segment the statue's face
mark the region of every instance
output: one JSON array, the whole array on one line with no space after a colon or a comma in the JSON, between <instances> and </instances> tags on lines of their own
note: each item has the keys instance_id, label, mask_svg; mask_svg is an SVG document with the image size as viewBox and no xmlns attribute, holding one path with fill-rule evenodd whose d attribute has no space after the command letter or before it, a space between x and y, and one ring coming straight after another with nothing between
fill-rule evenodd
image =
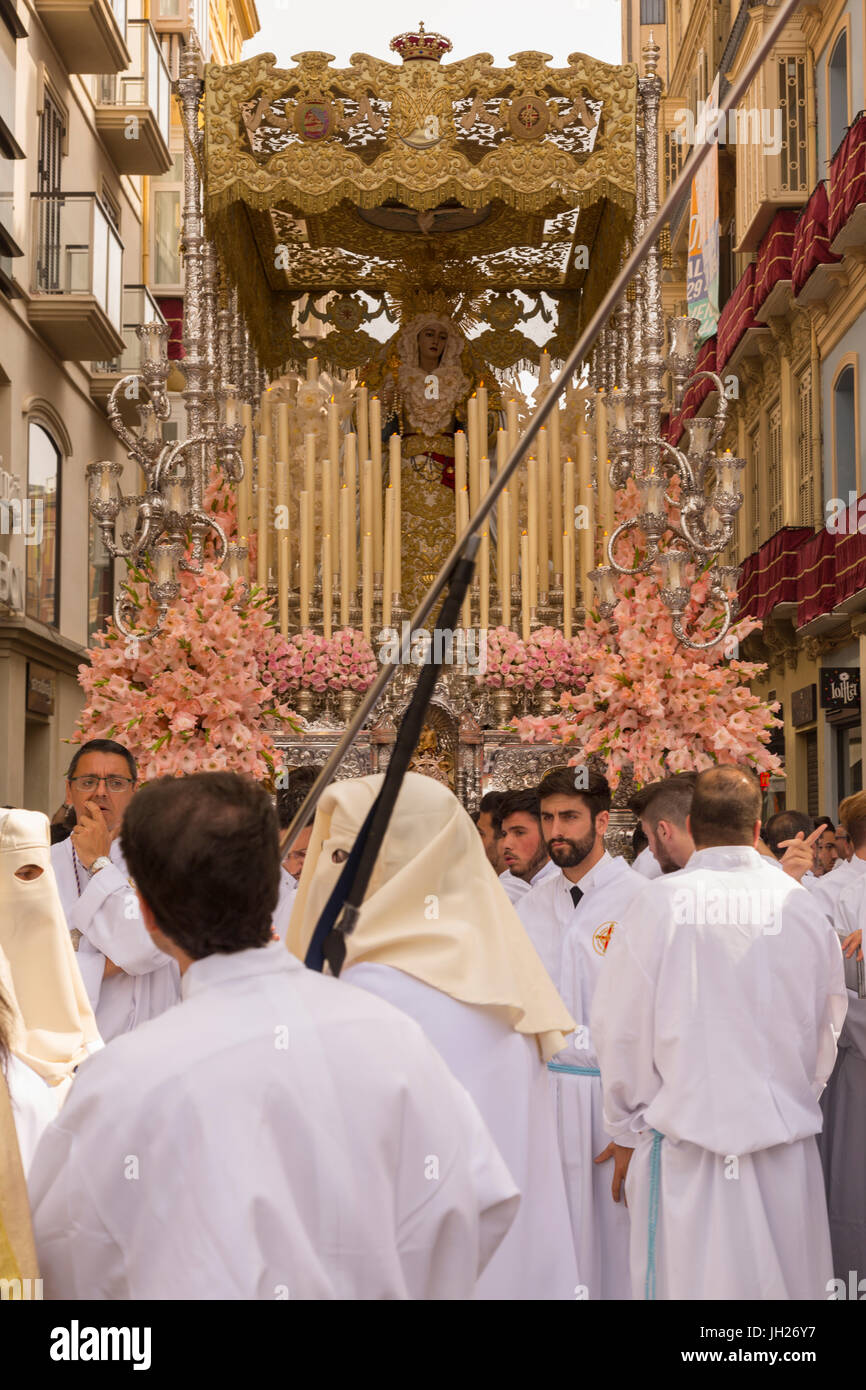
<instances>
[{"instance_id":1,"label":"statue's face","mask_svg":"<svg viewBox=\"0 0 866 1390\"><path fill-rule=\"evenodd\" d=\"M423 370L431 370L439 365L448 340L448 333L443 327L436 325L430 325L420 330L418 335L419 355L419 364Z\"/></svg>"}]
</instances>

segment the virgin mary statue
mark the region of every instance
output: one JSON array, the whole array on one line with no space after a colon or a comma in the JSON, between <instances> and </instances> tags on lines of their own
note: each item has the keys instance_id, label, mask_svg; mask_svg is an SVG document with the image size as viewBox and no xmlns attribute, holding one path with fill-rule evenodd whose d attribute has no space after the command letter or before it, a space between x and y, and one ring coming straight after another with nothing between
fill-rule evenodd
<instances>
[{"instance_id":1,"label":"virgin mary statue","mask_svg":"<svg viewBox=\"0 0 866 1390\"><path fill-rule=\"evenodd\" d=\"M455 540L454 433L467 427L467 399L480 381L480 370L468 341L446 314L425 311L412 317L387 345L381 359L365 369L365 381L372 394L379 392L383 406L383 441L398 431L402 437L401 471L403 602L412 611L434 578ZM498 428L499 392L492 374L488 382L487 452Z\"/></svg>"}]
</instances>

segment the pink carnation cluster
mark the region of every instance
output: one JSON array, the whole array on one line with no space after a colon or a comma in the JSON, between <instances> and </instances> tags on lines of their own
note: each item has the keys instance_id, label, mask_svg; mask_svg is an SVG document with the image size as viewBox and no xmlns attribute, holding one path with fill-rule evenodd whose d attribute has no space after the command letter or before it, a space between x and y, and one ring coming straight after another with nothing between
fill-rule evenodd
<instances>
[{"instance_id":1,"label":"pink carnation cluster","mask_svg":"<svg viewBox=\"0 0 866 1390\"><path fill-rule=\"evenodd\" d=\"M288 645L292 650L291 659L286 662L285 677L276 682L276 689L286 693L300 689L316 692L353 690L363 694L376 678L377 667L373 647L360 631L348 627L339 630L329 639L308 628L288 639Z\"/></svg>"},{"instance_id":2,"label":"pink carnation cluster","mask_svg":"<svg viewBox=\"0 0 866 1390\"><path fill-rule=\"evenodd\" d=\"M527 717L516 722L523 739L579 746L574 763L596 753L605 758L609 780L614 787L629 763L639 786L678 771L701 770L720 763L749 763L757 771L778 771L780 760L767 749L772 729L781 723L774 716L780 705L762 702L746 684L766 668L760 664L725 658L726 651L762 625L747 617L732 626L724 642L699 652L681 645L674 632L671 614L662 600L656 577L651 575L618 579L619 601L609 621L590 611L575 641L575 661L587 672L584 690L561 697L563 713L548 717ZM713 605L706 606L708 581L692 572L690 599L682 625L698 641L707 641L722 619ZM634 488L630 485L617 512L621 520L633 510ZM624 561L626 544L635 550L628 540L616 556Z\"/></svg>"},{"instance_id":3,"label":"pink carnation cluster","mask_svg":"<svg viewBox=\"0 0 866 1390\"><path fill-rule=\"evenodd\" d=\"M480 680L487 688L525 690L561 688L572 690L580 688L584 678L584 669L576 644L577 638L567 639L557 628L545 627L535 630L526 642L508 627L500 626L487 633L486 669Z\"/></svg>"},{"instance_id":4,"label":"pink carnation cluster","mask_svg":"<svg viewBox=\"0 0 866 1390\"><path fill-rule=\"evenodd\" d=\"M168 610L162 631L152 639L124 637L111 622L96 638L89 665L79 667L79 680L88 697L73 742L82 742L95 737L115 737L131 748L144 779L226 769L247 774L272 785L279 754L264 727L266 720L293 723L290 710L275 699L273 689L262 677L276 640L263 594L256 592L236 611L237 594L224 571L208 562L200 574L180 571L181 596ZM142 626L153 623L156 611L146 596L147 574L131 568L128 588L136 600L145 600L141 615Z\"/></svg>"}]
</instances>

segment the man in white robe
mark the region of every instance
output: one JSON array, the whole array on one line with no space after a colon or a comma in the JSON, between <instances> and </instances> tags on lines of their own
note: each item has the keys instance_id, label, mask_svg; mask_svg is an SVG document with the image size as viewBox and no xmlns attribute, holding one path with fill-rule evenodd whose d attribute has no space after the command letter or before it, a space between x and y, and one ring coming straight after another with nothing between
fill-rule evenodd
<instances>
[{"instance_id":1,"label":"man in white robe","mask_svg":"<svg viewBox=\"0 0 866 1390\"><path fill-rule=\"evenodd\" d=\"M346 939L347 954L340 980L363 988L403 1010L419 1024L478 1107L521 1193L521 1207L512 1227L479 1281L477 1296L484 1299L572 1300L579 1280L570 1233L565 1189L558 1157L555 1112L544 1061L564 1045L563 1033L574 1026L489 865L481 840L471 820L449 789L428 777L409 772L404 778L356 927ZM291 926L290 946L305 958L317 922L384 779L381 775L333 783L322 795Z\"/></svg>"},{"instance_id":2,"label":"man in white robe","mask_svg":"<svg viewBox=\"0 0 866 1390\"><path fill-rule=\"evenodd\" d=\"M500 834L500 852L507 869L498 876L511 902L515 904L538 884L558 874L557 866L551 861L542 835L537 794L534 787L506 792L503 796L496 814L496 821Z\"/></svg>"},{"instance_id":3,"label":"man in white robe","mask_svg":"<svg viewBox=\"0 0 866 1390\"><path fill-rule=\"evenodd\" d=\"M39 1146L30 1177L37 1249L47 1297L86 1299L344 1299L466 1298L512 1221L519 1202L517 1189L474 1106L415 1023L368 994L308 971L270 936L279 872L277 819L265 791L232 773L213 773L145 785L127 810L122 843L138 887L146 929L179 962L183 1002L97 1054L81 1068L64 1109Z\"/></svg>"},{"instance_id":4,"label":"man in white robe","mask_svg":"<svg viewBox=\"0 0 866 1390\"><path fill-rule=\"evenodd\" d=\"M143 923L118 838L123 815L133 796L136 779L135 761L124 747L111 740L93 740L76 751L67 777L66 799L76 810L76 825L70 837L52 847L51 854L59 895L77 952L79 968L104 1042L128 1031L174 1005L180 997L180 979L176 962L156 948Z\"/></svg>"},{"instance_id":5,"label":"man in white robe","mask_svg":"<svg viewBox=\"0 0 866 1390\"><path fill-rule=\"evenodd\" d=\"M841 862L837 861L832 869L820 875L810 886L813 899L832 922L840 896L847 886L866 874L866 791L854 794L843 800L839 807L839 819L851 835L853 853L850 859ZM829 844L830 831L823 831L821 838ZM854 838L854 827L857 831L858 839ZM835 832L832 840L835 848Z\"/></svg>"},{"instance_id":6,"label":"man in white robe","mask_svg":"<svg viewBox=\"0 0 866 1390\"><path fill-rule=\"evenodd\" d=\"M591 1020L601 1068L606 1122L618 1139L613 1194L621 1206L623 1176L631 1217L631 1273L636 1299L826 1299L832 1271L826 1205L815 1137L822 1125L818 1097L830 1073L846 1005L840 947L831 928L815 911L810 895L756 854L762 793L753 774L723 766L698 775L689 825L697 848L686 869L653 882L625 915L604 963Z\"/></svg>"},{"instance_id":7,"label":"man in white robe","mask_svg":"<svg viewBox=\"0 0 866 1390\"><path fill-rule=\"evenodd\" d=\"M866 1000L858 994L858 959L862 962L862 930L866 917L866 876L861 875L847 883L837 900L833 925L844 949L848 1010L839 1038L836 1065L821 1099L824 1125L818 1142L824 1170L835 1276L843 1281L847 1292L850 1270L857 1271L857 1280L866 1277L866 1122ZM858 838L865 829L850 812L848 823Z\"/></svg>"},{"instance_id":8,"label":"man in white robe","mask_svg":"<svg viewBox=\"0 0 866 1390\"><path fill-rule=\"evenodd\" d=\"M614 1206L609 1198L613 1145L604 1123L598 1061L589 1022L593 996L608 946L626 907L651 885L631 870L623 858L613 858L605 851L603 838L609 822L610 791L604 778L589 773L585 787L573 768L561 768L545 774L538 788L543 833L558 875L535 888L518 904L518 914L577 1025L571 1042L548 1063L557 1097L560 1155L567 1188L572 1232L584 1296L593 1299L629 1298L628 1213Z\"/></svg>"}]
</instances>

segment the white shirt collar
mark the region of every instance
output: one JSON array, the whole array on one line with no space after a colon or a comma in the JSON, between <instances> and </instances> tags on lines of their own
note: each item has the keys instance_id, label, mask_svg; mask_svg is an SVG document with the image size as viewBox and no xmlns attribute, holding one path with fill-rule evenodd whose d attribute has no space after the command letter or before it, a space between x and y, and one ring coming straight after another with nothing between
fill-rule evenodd
<instances>
[{"instance_id":1,"label":"white shirt collar","mask_svg":"<svg viewBox=\"0 0 866 1390\"><path fill-rule=\"evenodd\" d=\"M228 954L213 954L194 962L183 975L181 981L181 993L183 999L229 982L246 977L295 970L305 970L303 964L292 955L282 943L272 942L260 948L251 948Z\"/></svg>"},{"instance_id":2,"label":"white shirt collar","mask_svg":"<svg viewBox=\"0 0 866 1390\"><path fill-rule=\"evenodd\" d=\"M628 869L628 865L614 858L606 850L596 865L575 884L565 876L564 872L560 869L562 889L570 895L573 887L578 886L584 895L605 883L612 875L610 870L620 871L618 867L620 862Z\"/></svg>"},{"instance_id":3,"label":"white shirt collar","mask_svg":"<svg viewBox=\"0 0 866 1390\"><path fill-rule=\"evenodd\" d=\"M697 870L702 868L728 870L759 867L765 860L769 863L769 858L760 854L750 846L742 845L720 845L697 850L692 855L685 866L687 871Z\"/></svg>"}]
</instances>

